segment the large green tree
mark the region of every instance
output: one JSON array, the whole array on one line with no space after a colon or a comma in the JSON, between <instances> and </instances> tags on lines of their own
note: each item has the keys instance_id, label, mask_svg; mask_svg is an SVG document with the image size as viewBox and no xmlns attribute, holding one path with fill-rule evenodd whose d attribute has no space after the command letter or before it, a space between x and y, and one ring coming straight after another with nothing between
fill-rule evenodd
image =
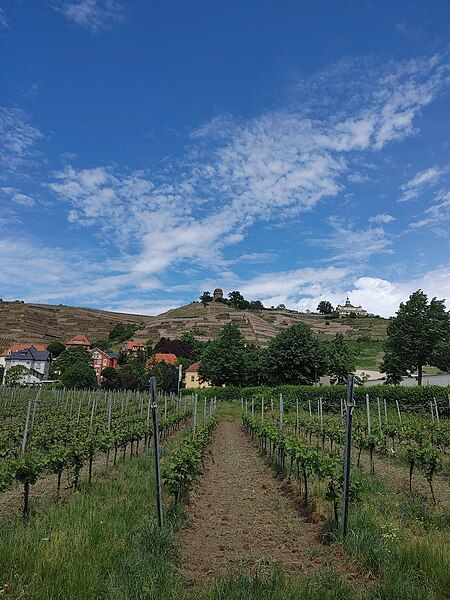
<instances>
[{"instance_id":1,"label":"large green tree","mask_svg":"<svg viewBox=\"0 0 450 600\"><path fill-rule=\"evenodd\" d=\"M329 301L325 301L323 300L319 302L317 309L320 314L328 315L332 314L334 310L332 305Z\"/></svg>"},{"instance_id":2,"label":"large green tree","mask_svg":"<svg viewBox=\"0 0 450 600\"><path fill-rule=\"evenodd\" d=\"M305 323L298 323L278 333L270 342L266 354L266 372L271 385L293 384L294 385L314 383L321 375L325 374L327 366L327 352L324 345Z\"/></svg>"},{"instance_id":3,"label":"large green tree","mask_svg":"<svg viewBox=\"0 0 450 600\"><path fill-rule=\"evenodd\" d=\"M28 373L28 369L22 365L16 365L6 370L5 379L5 385L12 387L20 385L23 377Z\"/></svg>"},{"instance_id":4,"label":"large green tree","mask_svg":"<svg viewBox=\"0 0 450 600\"><path fill-rule=\"evenodd\" d=\"M352 350L342 334L338 332L332 340L329 346L328 359L328 374L330 375L332 383L341 384L345 384L348 374L355 370L355 358Z\"/></svg>"},{"instance_id":5,"label":"large green tree","mask_svg":"<svg viewBox=\"0 0 450 600\"><path fill-rule=\"evenodd\" d=\"M52 364L52 374L55 376L61 375L70 367L75 364L80 363L87 365L90 365L92 360L91 355L84 347L72 347L68 346Z\"/></svg>"},{"instance_id":6,"label":"large green tree","mask_svg":"<svg viewBox=\"0 0 450 600\"><path fill-rule=\"evenodd\" d=\"M247 301L239 291L233 291L228 294L229 298L229 304L233 307L241 310L249 308L250 303Z\"/></svg>"},{"instance_id":7,"label":"large green tree","mask_svg":"<svg viewBox=\"0 0 450 600\"><path fill-rule=\"evenodd\" d=\"M401 303L395 317L390 320L387 331L387 340L385 346L385 356L381 368L389 377L395 373L405 375L410 371L418 371L418 385L422 385L423 369L424 365L443 366L450 363L450 359L446 354L449 348L450 326L450 314L446 309L444 301L433 298L430 302L422 289L412 293L407 302Z\"/></svg>"},{"instance_id":8,"label":"large green tree","mask_svg":"<svg viewBox=\"0 0 450 600\"><path fill-rule=\"evenodd\" d=\"M218 337L207 345L204 351L201 359L199 372L203 380L210 381L214 386L229 385L239 386L243 384L245 373L245 349L244 340L239 329L235 323L228 323L222 329Z\"/></svg>"},{"instance_id":9,"label":"large green tree","mask_svg":"<svg viewBox=\"0 0 450 600\"><path fill-rule=\"evenodd\" d=\"M47 350L51 353L53 359L57 358L59 356L64 352L66 348L64 344L58 341L52 341L54 342L50 342L47 346Z\"/></svg>"},{"instance_id":10,"label":"large green tree","mask_svg":"<svg viewBox=\"0 0 450 600\"><path fill-rule=\"evenodd\" d=\"M62 372L60 379L61 383L65 388L76 389L90 389L98 387L98 384L94 369L91 366L81 362L79 362L71 365Z\"/></svg>"},{"instance_id":11,"label":"large green tree","mask_svg":"<svg viewBox=\"0 0 450 600\"><path fill-rule=\"evenodd\" d=\"M250 387L263 385L266 381L265 372L265 350L253 344L248 344L245 349L244 358L245 365L244 386L246 387Z\"/></svg>"}]
</instances>

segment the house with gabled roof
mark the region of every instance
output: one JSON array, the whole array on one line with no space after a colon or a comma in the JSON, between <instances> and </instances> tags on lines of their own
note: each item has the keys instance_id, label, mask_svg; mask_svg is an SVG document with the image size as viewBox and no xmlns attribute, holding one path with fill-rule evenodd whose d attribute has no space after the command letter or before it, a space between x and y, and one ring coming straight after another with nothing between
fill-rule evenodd
<instances>
[{"instance_id":1,"label":"house with gabled roof","mask_svg":"<svg viewBox=\"0 0 450 600\"><path fill-rule=\"evenodd\" d=\"M101 374L104 369L108 367L117 367L118 361L118 355L102 350L96 347L92 352L92 365L96 374L98 380L102 379L101 378Z\"/></svg>"},{"instance_id":2,"label":"house with gabled roof","mask_svg":"<svg viewBox=\"0 0 450 600\"><path fill-rule=\"evenodd\" d=\"M92 349L92 345L88 338L84 335L80 334L75 336L66 342L65 345L69 347L83 347L87 349L87 350L91 350Z\"/></svg>"},{"instance_id":3,"label":"house with gabled roof","mask_svg":"<svg viewBox=\"0 0 450 600\"><path fill-rule=\"evenodd\" d=\"M24 367L24 373L19 379L19 385L35 384L39 384L49 379L51 359L51 354L46 350L39 350L33 347L10 353L5 360L4 381L9 370L16 366L20 366Z\"/></svg>"}]
</instances>

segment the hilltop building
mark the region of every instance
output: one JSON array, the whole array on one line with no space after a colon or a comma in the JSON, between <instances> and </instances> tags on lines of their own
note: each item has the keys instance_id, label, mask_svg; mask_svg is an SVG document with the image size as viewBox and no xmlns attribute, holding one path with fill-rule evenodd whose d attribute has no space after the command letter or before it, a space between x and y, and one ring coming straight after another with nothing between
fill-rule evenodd
<instances>
[{"instance_id":1,"label":"hilltop building","mask_svg":"<svg viewBox=\"0 0 450 600\"><path fill-rule=\"evenodd\" d=\"M214 302L223 300L224 294L222 289L218 288L216 288L213 293Z\"/></svg>"},{"instance_id":2,"label":"hilltop building","mask_svg":"<svg viewBox=\"0 0 450 600\"><path fill-rule=\"evenodd\" d=\"M202 382L199 373L200 364L201 363L197 362L192 364L186 369L185 376L185 387L189 389L196 388L202 388L211 387L209 382Z\"/></svg>"},{"instance_id":3,"label":"hilltop building","mask_svg":"<svg viewBox=\"0 0 450 600\"><path fill-rule=\"evenodd\" d=\"M353 313L359 316L366 316L368 312L360 306L353 306L347 295L346 301L344 305L337 305L336 309L340 316L347 316Z\"/></svg>"}]
</instances>

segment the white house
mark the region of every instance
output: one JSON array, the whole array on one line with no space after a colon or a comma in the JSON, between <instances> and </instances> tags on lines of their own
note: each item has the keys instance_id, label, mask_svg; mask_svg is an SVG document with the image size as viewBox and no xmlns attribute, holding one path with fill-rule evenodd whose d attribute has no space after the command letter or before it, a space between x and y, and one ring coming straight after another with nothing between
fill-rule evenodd
<instances>
[{"instance_id":1,"label":"white house","mask_svg":"<svg viewBox=\"0 0 450 600\"><path fill-rule=\"evenodd\" d=\"M6 357L5 362L4 381L9 369L15 366L23 366L27 370L19 381L20 385L41 383L43 381L49 379L49 375L51 359L50 353L47 350L43 351L33 347L11 353Z\"/></svg>"}]
</instances>

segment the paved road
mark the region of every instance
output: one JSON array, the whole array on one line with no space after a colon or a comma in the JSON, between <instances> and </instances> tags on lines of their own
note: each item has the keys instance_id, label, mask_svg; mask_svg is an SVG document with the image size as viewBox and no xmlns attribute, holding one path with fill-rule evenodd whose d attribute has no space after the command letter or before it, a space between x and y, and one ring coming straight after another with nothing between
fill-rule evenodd
<instances>
[{"instance_id":1,"label":"paved road","mask_svg":"<svg viewBox=\"0 0 450 600\"><path fill-rule=\"evenodd\" d=\"M450 385L450 374L446 374L442 375L427 375L423 376L423 386L431 385L446 386ZM405 377L400 385L409 387L417 385L417 379L410 377ZM384 381L380 380L373 380L365 382L365 386L372 386L381 384Z\"/></svg>"}]
</instances>

